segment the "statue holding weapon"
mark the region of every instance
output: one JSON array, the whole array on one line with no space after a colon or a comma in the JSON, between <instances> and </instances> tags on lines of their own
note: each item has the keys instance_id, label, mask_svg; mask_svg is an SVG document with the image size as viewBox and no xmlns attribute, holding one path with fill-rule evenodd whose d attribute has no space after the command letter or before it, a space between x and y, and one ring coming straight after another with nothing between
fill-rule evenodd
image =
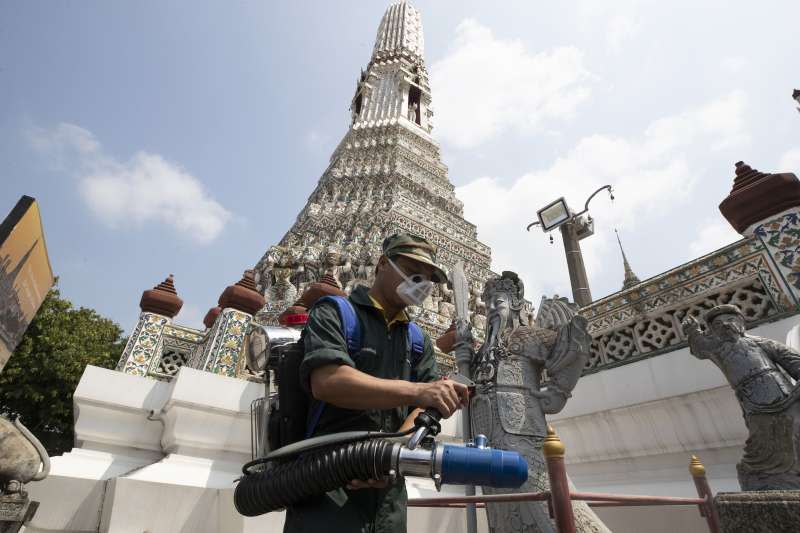
<instances>
[{"instance_id":1,"label":"statue holding weapon","mask_svg":"<svg viewBox=\"0 0 800 533\"><path fill-rule=\"evenodd\" d=\"M470 362L470 377L476 384L476 392L470 401L470 428L472 435L485 434L492 448L515 449L526 457L529 467L528 481L513 492L533 492L550 490L542 447L547 427L545 415L557 413L563 409L575 386L588 359L591 338L587 331L587 319L577 314L577 307L565 298L543 298L535 323L525 299L523 283L515 273L507 271L486 281L483 297L487 310L486 340L476 353L472 348L469 328L457 329L456 358L458 365L468 358ZM523 502L486 504L490 532L555 533L555 526L549 515L546 502ZM575 501L573 505L577 530L581 532L608 533L608 529L585 503ZM505 492L484 486L483 494L496 494Z\"/></svg>"}]
</instances>

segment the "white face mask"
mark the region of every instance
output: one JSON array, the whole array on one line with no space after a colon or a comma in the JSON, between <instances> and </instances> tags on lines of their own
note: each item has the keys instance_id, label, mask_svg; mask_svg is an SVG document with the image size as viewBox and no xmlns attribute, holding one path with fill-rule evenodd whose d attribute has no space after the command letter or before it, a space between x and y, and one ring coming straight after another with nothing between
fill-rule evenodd
<instances>
[{"instance_id":1,"label":"white face mask","mask_svg":"<svg viewBox=\"0 0 800 533\"><path fill-rule=\"evenodd\" d=\"M433 282L425 276L421 274L415 274L409 277L390 259L387 257L389 263L404 280L402 283L397 286L396 291L399 297L408 305L421 306L427 297L432 293L434 286Z\"/></svg>"}]
</instances>

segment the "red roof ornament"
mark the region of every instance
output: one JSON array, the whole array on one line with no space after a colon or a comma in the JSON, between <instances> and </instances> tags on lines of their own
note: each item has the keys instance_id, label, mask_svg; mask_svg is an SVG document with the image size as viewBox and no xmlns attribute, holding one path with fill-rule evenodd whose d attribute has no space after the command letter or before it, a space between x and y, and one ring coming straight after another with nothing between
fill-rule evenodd
<instances>
[{"instance_id":1,"label":"red roof ornament","mask_svg":"<svg viewBox=\"0 0 800 533\"><path fill-rule=\"evenodd\" d=\"M143 291L140 303L140 309L144 312L148 312L157 314L171 318L178 314L184 302L178 296L174 284L174 277L171 273L167 279L150 290Z\"/></svg>"},{"instance_id":2,"label":"red roof ornament","mask_svg":"<svg viewBox=\"0 0 800 533\"><path fill-rule=\"evenodd\" d=\"M346 294L341 288L335 277L329 274L326 274L321 277L320 281L310 284L298 300L297 304L305 307L309 309L313 306L316 301L325 296L333 295L342 296L346 296Z\"/></svg>"},{"instance_id":3,"label":"red roof ornament","mask_svg":"<svg viewBox=\"0 0 800 533\"><path fill-rule=\"evenodd\" d=\"M308 310L313 306L316 301L325 296L333 295L346 296L346 295L333 275L325 273L318 282L312 283L303 293L300 297L293 305L289 307L278 317L278 321L281 325L289 327L299 327L304 326L308 318Z\"/></svg>"},{"instance_id":4,"label":"red roof ornament","mask_svg":"<svg viewBox=\"0 0 800 533\"><path fill-rule=\"evenodd\" d=\"M253 315L264 306L265 302L264 296L258 292L255 282L254 275L252 270L246 270L240 280L236 284L228 286L221 295L218 302L221 309L232 308Z\"/></svg>"},{"instance_id":5,"label":"red roof ornament","mask_svg":"<svg viewBox=\"0 0 800 533\"><path fill-rule=\"evenodd\" d=\"M737 231L741 233L754 224L765 220L774 215L791 208L800 206L800 181L795 174L790 173L772 174L765 174L754 169L741 161L736 163L736 175L731 193L720 203L719 208L722 214Z\"/></svg>"},{"instance_id":6,"label":"red roof ornament","mask_svg":"<svg viewBox=\"0 0 800 533\"><path fill-rule=\"evenodd\" d=\"M211 328L215 322L217 317L218 317L222 310L222 307L216 306L209 309L203 320L203 324L204 324L206 328Z\"/></svg>"}]
</instances>

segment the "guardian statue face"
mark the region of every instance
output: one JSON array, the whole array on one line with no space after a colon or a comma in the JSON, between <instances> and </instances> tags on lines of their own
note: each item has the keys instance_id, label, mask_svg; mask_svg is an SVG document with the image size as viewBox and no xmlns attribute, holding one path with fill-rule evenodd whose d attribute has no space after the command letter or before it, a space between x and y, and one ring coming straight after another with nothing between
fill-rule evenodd
<instances>
[{"instance_id":1,"label":"guardian statue face","mask_svg":"<svg viewBox=\"0 0 800 533\"><path fill-rule=\"evenodd\" d=\"M277 268L273 270L277 282L282 283L287 283L293 271L289 268Z\"/></svg>"},{"instance_id":2,"label":"guardian statue face","mask_svg":"<svg viewBox=\"0 0 800 533\"><path fill-rule=\"evenodd\" d=\"M720 339L726 341L734 341L743 336L745 332L744 321L741 316L734 314L722 314L714 318L710 326L712 333Z\"/></svg>"},{"instance_id":3,"label":"guardian statue face","mask_svg":"<svg viewBox=\"0 0 800 533\"><path fill-rule=\"evenodd\" d=\"M341 253L339 249L332 246L327 249L324 260L326 265L336 265L340 264L341 257Z\"/></svg>"},{"instance_id":4,"label":"guardian statue face","mask_svg":"<svg viewBox=\"0 0 800 533\"><path fill-rule=\"evenodd\" d=\"M508 292L494 292L489 295L487 303L487 317L488 327L497 333L505 330L511 321L511 308L509 303L512 295Z\"/></svg>"},{"instance_id":5,"label":"guardian statue face","mask_svg":"<svg viewBox=\"0 0 800 533\"><path fill-rule=\"evenodd\" d=\"M520 312L524 303L524 287L517 275L511 272L504 272L501 276L492 278L486 282L483 295L483 299L486 305L487 325L486 332L488 341L492 339L501 332L510 328L514 328L527 321L521 319Z\"/></svg>"}]
</instances>

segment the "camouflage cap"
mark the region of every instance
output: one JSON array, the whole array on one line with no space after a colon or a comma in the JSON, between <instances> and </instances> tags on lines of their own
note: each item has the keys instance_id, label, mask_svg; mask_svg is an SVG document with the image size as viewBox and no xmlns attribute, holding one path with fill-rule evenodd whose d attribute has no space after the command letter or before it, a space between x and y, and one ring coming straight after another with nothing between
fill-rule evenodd
<instances>
[{"instance_id":1,"label":"camouflage cap","mask_svg":"<svg viewBox=\"0 0 800 533\"><path fill-rule=\"evenodd\" d=\"M437 248L422 237L408 233L399 233L387 237L383 242L382 246L383 254L391 259L399 255L431 266L435 269L431 280L437 283L445 283L447 280L447 275L444 269L437 263L436 256Z\"/></svg>"}]
</instances>

